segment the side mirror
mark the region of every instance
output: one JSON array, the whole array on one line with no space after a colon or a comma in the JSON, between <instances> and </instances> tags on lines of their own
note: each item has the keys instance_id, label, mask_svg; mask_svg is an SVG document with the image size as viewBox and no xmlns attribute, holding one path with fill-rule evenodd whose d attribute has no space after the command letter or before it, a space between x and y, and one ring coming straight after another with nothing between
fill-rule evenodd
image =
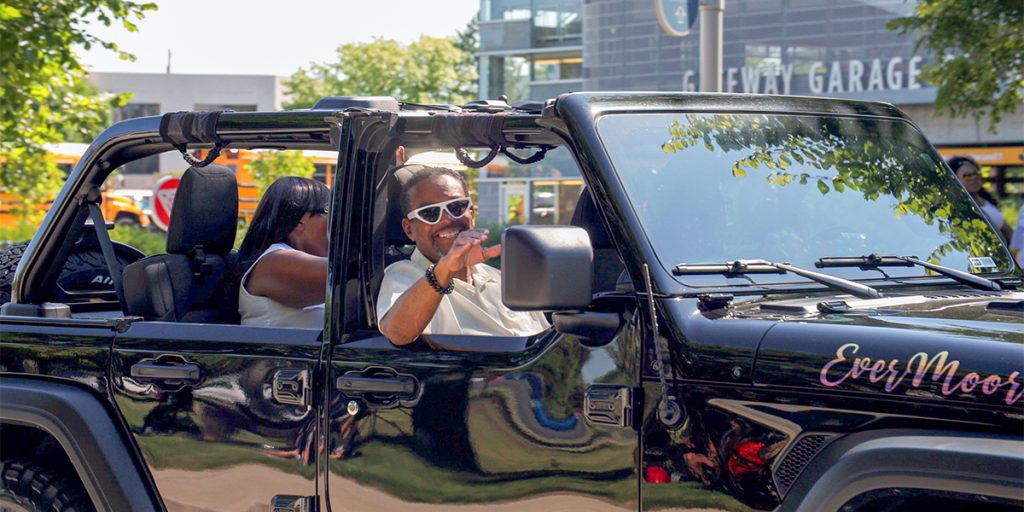
<instances>
[{"instance_id":1,"label":"side mirror","mask_svg":"<svg viewBox=\"0 0 1024 512\"><path fill-rule=\"evenodd\" d=\"M514 311L537 311L579 310L588 307L592 298L593 252L589 236L584 229L573 226L512 226L502 233L502 297L504 305Z\"/></svg>"}]
</instances>

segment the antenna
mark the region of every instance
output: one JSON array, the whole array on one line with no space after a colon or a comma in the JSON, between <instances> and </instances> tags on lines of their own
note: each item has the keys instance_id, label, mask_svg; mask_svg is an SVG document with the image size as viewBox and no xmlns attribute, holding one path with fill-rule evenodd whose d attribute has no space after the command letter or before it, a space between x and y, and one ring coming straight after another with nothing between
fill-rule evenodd
<instances>
[{"instance_id":1,"label":"antenna","mask_svg":"<svg viewBox=\"0 0 1024 512\"><path fill-rule=\"evenodd\" d=\"M171 74L171 66L172 54L171 49L167 49L167 59L166 72L167 74Z\"/></svg>"}]
</instances>

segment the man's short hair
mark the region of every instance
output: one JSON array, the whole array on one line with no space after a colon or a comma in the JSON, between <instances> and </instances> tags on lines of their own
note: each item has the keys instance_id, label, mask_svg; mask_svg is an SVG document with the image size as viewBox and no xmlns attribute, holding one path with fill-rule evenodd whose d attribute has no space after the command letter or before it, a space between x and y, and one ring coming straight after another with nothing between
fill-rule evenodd
<instances>
[{"instance_id":1,"label":"man's short hair","mask_svg":"<svg viewBox=\"0 0 1024 512\"><path fill-rule=\"evenodd\" d=\"M425 166L420 168L410 177L402 183L402 187L400 197L400 207L404 216L407 216L412 209L411 201L412 201L411 195L416 186L421 182L437 176L447 176L456 179L461 185L467 197L469 196L469 188L467 180L463 174L450 168Z\"/></svg>"}]
</instances>

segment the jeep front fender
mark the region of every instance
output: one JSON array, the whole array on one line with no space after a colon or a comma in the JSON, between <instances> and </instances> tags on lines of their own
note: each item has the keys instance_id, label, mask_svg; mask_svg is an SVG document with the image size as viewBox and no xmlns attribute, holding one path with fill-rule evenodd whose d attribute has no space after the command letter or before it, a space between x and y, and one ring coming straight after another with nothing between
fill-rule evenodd
<instances>
[{"instance_id":1,"label":"jeep front fender","mask_svg":"<svg viewBox=\"0 0 1024 512\"><path fill-rule=\"evenodd\" d=\"M158 511L163 509L150 483L144 466L127 443L121 429L98 397L72 384L43 379L10 376L6 375L0 380L0 422L38 428L53 436L62 447L78 473L97 511Z\"/></svg>"},{"instance_id":2,"label":"jeep front fender","mask_svg":"<svg viewBox=\"0 0 1024 512\"><path fill-rule=\"evenodd\" d=\"M922 489L1019 500L1024 482L1024 440L998 435L985 436L947 431L880 430L849 435L834 442L817 455L801 473L779 510L784 511L835 511L856 496L879 489Z\"/></svg>"}]
</instances>

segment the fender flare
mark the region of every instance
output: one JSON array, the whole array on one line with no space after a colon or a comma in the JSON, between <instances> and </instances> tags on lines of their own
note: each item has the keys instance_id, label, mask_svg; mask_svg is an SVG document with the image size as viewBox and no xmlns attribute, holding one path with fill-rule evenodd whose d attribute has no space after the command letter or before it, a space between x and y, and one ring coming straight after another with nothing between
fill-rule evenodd
<instances>
[{"instance_id":1,"label":"fender flare","mask_svg":"<svg viewBox=\"0 0 1024 512\"><path fill-rule=\"evenodd\" d=\"M779 511L793 512L837 510L854 497L874 490L900 488L923 489L1020 500L1020 490L1024 485L1024 440L1006 435L985 435L933 430L881 430L848 435L830 444L807 465L789 492Z\"/></svg>"},{"instance_id":2,"label":"fender flare","mask_svg":"<svg viewBox=\"0 0 1024 512\"><path fill-rule=\"evenodd\" d=\"M0 422L38 428L53 436L64 450L81 479L90 498L98 511L162 511L163 507L149 480L145 467L125 440L124 433L101 400L93 394L72 384L50 380L5 375L0 381Z\"/></svg>"}]
</instances>

